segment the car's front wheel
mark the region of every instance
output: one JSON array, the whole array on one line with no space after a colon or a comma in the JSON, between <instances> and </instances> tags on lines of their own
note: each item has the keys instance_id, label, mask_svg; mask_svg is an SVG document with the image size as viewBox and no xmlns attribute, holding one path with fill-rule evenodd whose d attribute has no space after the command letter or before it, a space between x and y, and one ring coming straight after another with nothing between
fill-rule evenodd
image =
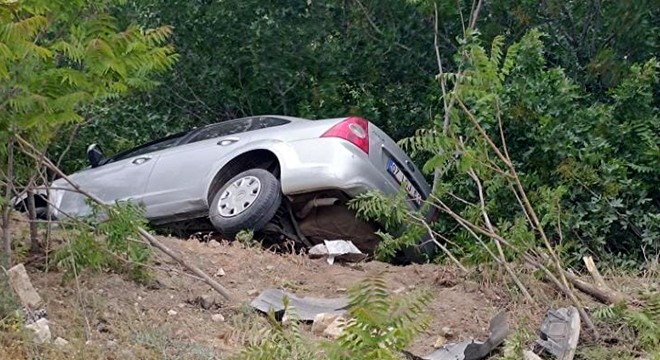
<instances>
[{"instance_id":1,"label":"car's front wheel","mask_svg":"<svg viewBox=\"0 0 660 360\"><path fill-rule=\"evenodd\" d=\"M282 200L280 183L272 173L262 169L250 169L237 175L224 184L214 196L209 209L209 218L214 227L224 235L233 237L242 230L261 231L274 216Z\"/></svg>"}]
</instances>

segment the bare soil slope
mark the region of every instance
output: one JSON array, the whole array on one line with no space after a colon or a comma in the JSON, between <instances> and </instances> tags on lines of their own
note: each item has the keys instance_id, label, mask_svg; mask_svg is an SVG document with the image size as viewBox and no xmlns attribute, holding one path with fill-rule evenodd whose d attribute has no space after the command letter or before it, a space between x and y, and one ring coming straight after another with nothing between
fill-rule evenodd
<instances>
[{"instance_id":1,"label":"bare soil slope","mask_svg":"<svg viewBox=\"0 0 660 360\"><path fill-rule=\"evenodd\" d=\"M205 243L194 240L183 241L175 238L160 237L167 246L183 255L186 261L195 264L229 288L239 302L235 304L227 303L203 282L188 274L172 259L157 254L153 270L159 286L142 286L115 274L81 274L78 279L64 280L61 273L41 271L28 266L34 285L46 301L53 339L60 336L71 343L60 349L50 349L51 354L84 359L171 358L193 359L225 356L239 350L251 337L258 336L259 331L268 326L263 316L250 311L247 304L266 288L281 288L301 296L334 297L346 295L347 290L368 276L382 274L394 292L405 294L421 287L431 288L436 296L429 308L434 320L428 331L417 339L411 349L415 353L423 354L431 351L442 328L451 328L454 340L487 336L488 320L500 309L508 307L505 296L475 282L459 278L452 268L435 265L396 266L374 261L357 264L328 264L324 259L312 260L304 255L280 255L262 249L212 241ZM311 338L310 326L305 326ZM35 353L44 349L34 349Z\"/></svg>"}]
</instances>

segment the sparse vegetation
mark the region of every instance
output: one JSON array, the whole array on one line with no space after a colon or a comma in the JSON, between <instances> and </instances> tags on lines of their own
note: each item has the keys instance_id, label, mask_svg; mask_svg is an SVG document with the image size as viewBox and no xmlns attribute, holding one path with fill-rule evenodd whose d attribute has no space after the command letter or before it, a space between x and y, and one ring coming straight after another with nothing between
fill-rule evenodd
<instances>
[{"instance_id":1,"label":"sparse vegetation","mask_svg":"<svg viewBox=\"0 0 660 360\"><path fill-rule=\"evenodd\" d=\"M303 336L300 326L293 315L293 320L286 325L281 324L271 312L269 316L270 328L262 332L258 340L251 342L245 350L234 359L239 360L283 360L287 359L302 360L320 359L335 360L355 359L359 360L382 359L402 360L403 352L416 336L428 326L430 316L424 313L432 295L427 291L409 296L393 296L381 277L373 277L362 281L349 291L349 304L346 321L342 327L342 333L336 341L328 341L318 344L311 343Z\"/></svg>"},{"instance_id":2,"label":"sparse vegetation","mask_svg":"<svg viewBox=\"0 0 660 360\"><path fill-rule=\"evenodd\" d=\"M53 258L53 263L69 277L77 276L85 268L95 271L110 270L128 274L134 280L146 283L150 277L149 271L146 267L152 250L139 236L138 229L147 225L140 207L129 202L119 202L114 207L102 208L94 203L90 205L93 210L91 215L86 219L71 219L61 224L66 234L66 243L55 251Z\"/></svg>"}]
</instances>

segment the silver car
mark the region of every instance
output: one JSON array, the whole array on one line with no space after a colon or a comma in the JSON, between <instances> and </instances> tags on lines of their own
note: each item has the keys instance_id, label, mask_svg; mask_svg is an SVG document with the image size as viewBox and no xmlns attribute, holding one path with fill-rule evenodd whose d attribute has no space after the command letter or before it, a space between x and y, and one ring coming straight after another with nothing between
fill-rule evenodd
<instances>
[{"instance_id":1,"label":"silver car","mask_svg":"<svg viewBox=\"0 0 660 360\"><path fill-rule=\"evenodd\" d=\"M379 239L373 233L377 225L358 221L345 203L355 196L370 190L379 190L387 194L394 194L404 188L407 193L410 207L417 210L430 192L430 187L417 167L390 137L373 124L360 117L346 117L314 121L286 116L256 116L221 122L163 138L106 158L97 145L88 147L90 167L70 175L70 179L108 204L129 199L143 206L148 220L156 225L175 224L192 227L207 222L224 235L232 236L244 229L277 233L296 238L308 245L327 239L343 238L353 240L367 252ZM90 215L90 209L82 195L72 190L68 183L60 179L53 182L47 195L51 215L55 218Z\"/></svg>"}]
</instances>

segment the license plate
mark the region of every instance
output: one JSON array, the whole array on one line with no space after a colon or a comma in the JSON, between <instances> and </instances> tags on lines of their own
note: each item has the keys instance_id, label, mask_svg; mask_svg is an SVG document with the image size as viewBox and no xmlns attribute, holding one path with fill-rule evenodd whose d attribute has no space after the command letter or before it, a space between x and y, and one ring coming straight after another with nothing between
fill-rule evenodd
<instances>
[{"instance_id":1,"label":"license plate","mask_svg":"<svg viewBox=\"0 0 660 360\"><path fill-rule=\"evenodd\" d=\"M400 185L404 186L409 198L418 206L421 206L422 202L422 198L419 192L415 188L412 183L405 175L399 167L392 159L388 159L387 170L394 178L398 183Z\"/></svg>"}]
</instances>

